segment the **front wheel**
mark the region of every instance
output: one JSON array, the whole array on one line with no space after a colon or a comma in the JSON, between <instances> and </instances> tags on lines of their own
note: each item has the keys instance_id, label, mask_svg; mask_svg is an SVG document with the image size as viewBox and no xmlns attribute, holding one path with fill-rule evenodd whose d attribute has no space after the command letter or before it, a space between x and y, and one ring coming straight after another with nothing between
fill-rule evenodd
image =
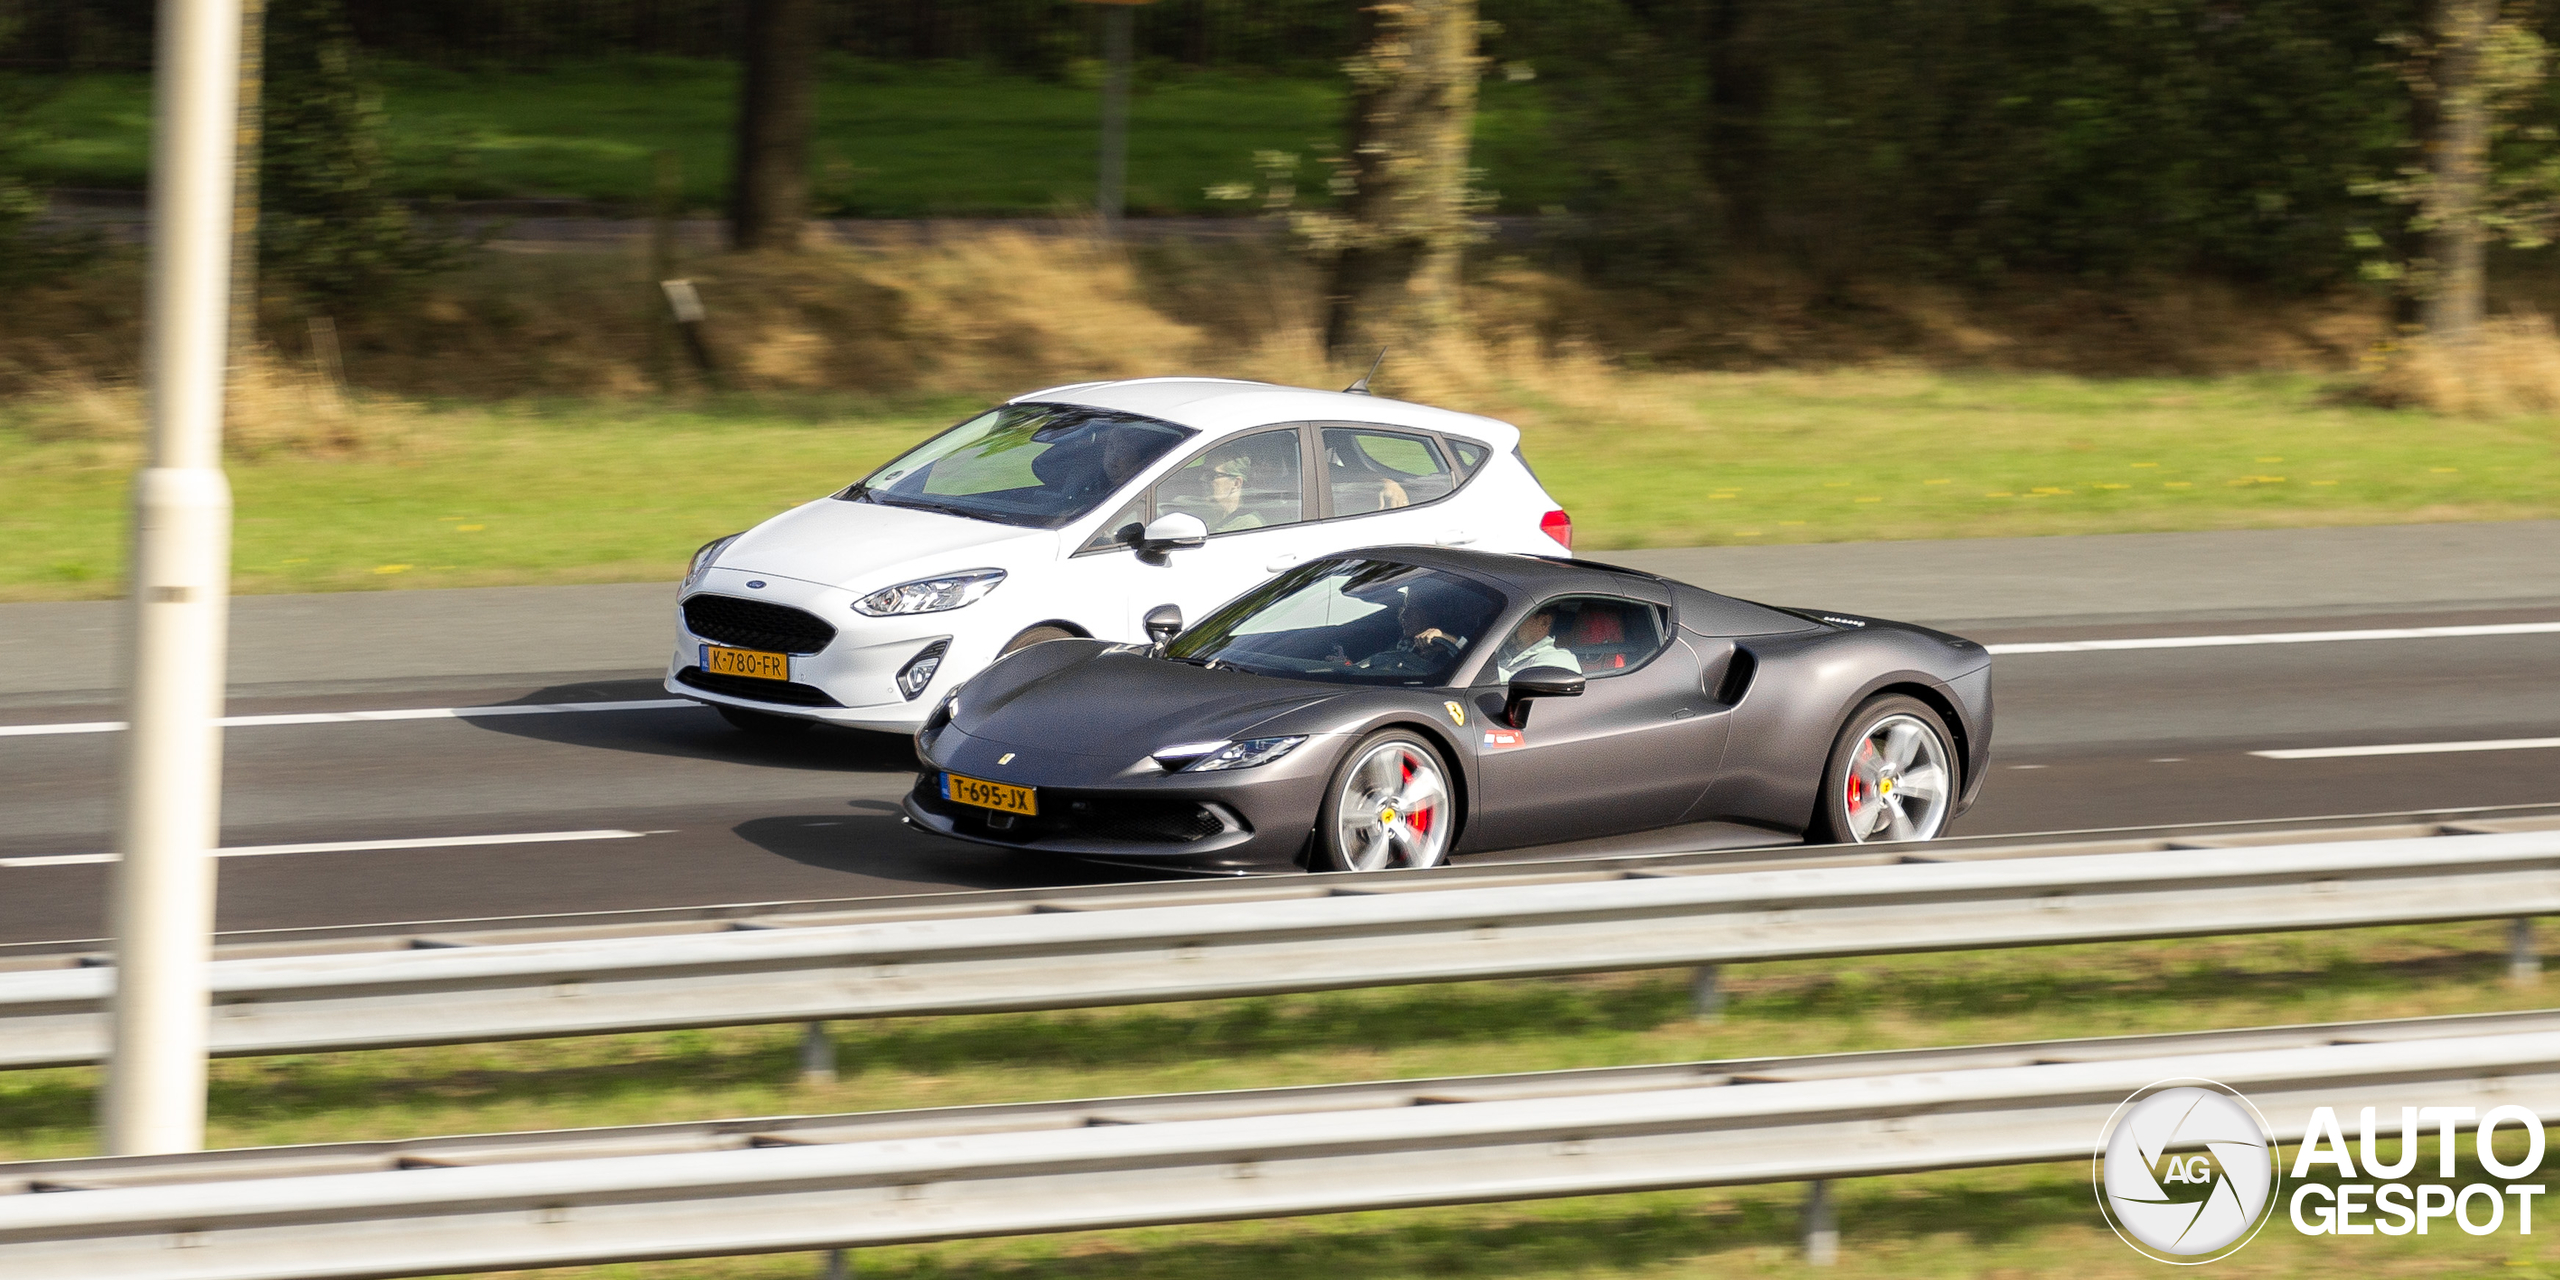
<instances>
[{"instance_id":1,"label":"front wheel","mask_svg":"<svg viewBox=\"0 0 2560 1280\"><path fill-rule=\"evenodd\" d=\"M1315 869L1327 871L1372 871L1395 867L1430 867L1444 860L1456 825L1456 803L1447 768L1432 744L1413 731L1389 729L1367 736L1350 750L1330 782L1320 814L1315 844Z\"/></svg>"},{"instance_id":2,"label":"front wheel","mask_svg":"<svg viewBox=\"0 0 2560 1280\"><path fill-rule=\"evenodd\" d=\"M1942 833L1952 812L1957 776L1950 736L1938 714L1919 700L1901 695L1883 695L1863 703L1847 721L1834 745L1824 776L1822 796L1808 838L1816 842L1849 843L1932 840Z\"/></svg>"}]
</instances>

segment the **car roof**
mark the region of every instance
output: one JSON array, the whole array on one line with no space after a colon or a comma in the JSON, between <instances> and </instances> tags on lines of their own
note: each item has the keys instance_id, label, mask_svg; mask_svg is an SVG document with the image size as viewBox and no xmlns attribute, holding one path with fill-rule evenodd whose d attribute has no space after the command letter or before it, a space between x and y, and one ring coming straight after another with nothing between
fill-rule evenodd
<instances>
[{"instance_id":1,"label":"car roof","mask_svg":"<svg viewBox=\"0 0 2560 1280\"><path fill-rule=\"evenodd\" d=\"M1184 376L1144 378L1062 385L1024 394L1011 401L1074 404L1144 415L1214 435L1288 422L1355 422L1447 432L1480 440L1501 451L1518 444L1518 429L1497 419L1376 396L1293 387L1236 379Z\"/></svg>"}]
</instances>

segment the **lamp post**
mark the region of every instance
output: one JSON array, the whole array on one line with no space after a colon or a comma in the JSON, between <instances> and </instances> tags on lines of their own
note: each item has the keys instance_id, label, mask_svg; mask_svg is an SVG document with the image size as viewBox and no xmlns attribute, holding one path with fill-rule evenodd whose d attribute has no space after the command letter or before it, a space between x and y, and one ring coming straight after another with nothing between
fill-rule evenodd
<instances>
[{"instance_id":1,"label":"lamp post","mask_svg":"<svg viewBox=\"0 0 2560 1280\"><path fill-rule=\"evenodd\" d=\"M241 50L241 0L160 0L158 24L146 336L150 455L135 484L128 683L129 708L111 912L115 954L113 1045L101 1101L102 1144L110 1155L200 1150L204 1127L208 975L214 882L210 851L217 842L231 499L220 456L230 301L236 129Z\"/></svg>"}]
</instances>

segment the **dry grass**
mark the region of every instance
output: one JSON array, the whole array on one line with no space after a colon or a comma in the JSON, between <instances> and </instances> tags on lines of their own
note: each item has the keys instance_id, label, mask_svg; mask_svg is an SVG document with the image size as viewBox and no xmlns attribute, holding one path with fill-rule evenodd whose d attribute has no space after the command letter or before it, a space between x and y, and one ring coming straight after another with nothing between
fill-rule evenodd
<instances>
[{"instance_id":1,"label":"dry grass","mask_svg":"<svg viewBox=\"0 0 2560 1280\"><path fill-rule=\"evenodd\" d=\"M330 458L393 452L417 444L424 419L417 405L393 398L346 391L319 371L266 353L231 371L224 443L234 457L250 460L280 454ZM73 441L92 443L114 458L138 457L147 429L147 411L141 391L131 380L106 381L77 371L39 375L28 393L9 405L4 421L35 441L50 443Z\"/></svg>"},{"instance_id":2,"label":"dry grass","mask_svg":"<svg viewBox=\"0 0 2560 1280\"><path fill-rule=\"evenodd\" d=\"M2488 319L2468 341L2438 342L2422 337L2374 351L2366 376L2349 388L2348 395L2387 407L2423 408L2440 413L2493 417L2560 412L2560 339L2549 320L2535 311Z\"/></svg>"}]
</instances>

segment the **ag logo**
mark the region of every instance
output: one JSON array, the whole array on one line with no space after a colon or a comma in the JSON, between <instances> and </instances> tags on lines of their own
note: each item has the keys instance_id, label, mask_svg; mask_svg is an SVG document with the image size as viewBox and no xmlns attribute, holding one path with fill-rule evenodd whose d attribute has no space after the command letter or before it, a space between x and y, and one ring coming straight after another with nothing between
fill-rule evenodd
<instances>
[{"instance_id":1,"label":"ag logo","mask_svg":"<svg viewBox=\"0 0 2560 1280\"><path fill-rule=\"evenodd\" d=\"M2118 1108L2102 1132L2093 1172L2098 1199L2109 1223L2128 1244L2156 1260L2188 1265L2212 1261L2236 1251L2263 1225L2276 1198L2275 1143L2265 1119L2237 1092L2207 1080L2172 1080L2149 1086Z\"/></svg>"}]
</instances>

